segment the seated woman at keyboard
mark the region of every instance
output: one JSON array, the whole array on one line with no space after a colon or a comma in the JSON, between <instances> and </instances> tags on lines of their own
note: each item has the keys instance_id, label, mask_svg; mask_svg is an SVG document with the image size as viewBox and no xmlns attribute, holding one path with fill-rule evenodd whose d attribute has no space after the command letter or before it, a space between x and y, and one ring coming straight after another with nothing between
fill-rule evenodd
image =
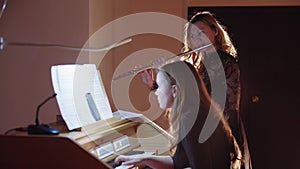
<instances>
[{"instance_id":1,"label":"seated woman at keyboard","mask_svg":"<svg viewBox=\"0 0 300 169\"><path fill-rule=\"evenodd\" d=\"M171 108L171 119L172 133L174 136L174 145L176 145L176 150L173 156L137 155L128 156L122 155L118 156L115 160L116 165L122 162L123 165L147 166L154 169L183 168L189 167L195 169L201 168L210 169L240 168L241 153L240 149L222 112L213 102L208 94L204 84L193 66L186 62L179 61L167 64L158 69L156 80L158 87L155 92L160 106L163 109Z\"/></svg>"}]
</instances>

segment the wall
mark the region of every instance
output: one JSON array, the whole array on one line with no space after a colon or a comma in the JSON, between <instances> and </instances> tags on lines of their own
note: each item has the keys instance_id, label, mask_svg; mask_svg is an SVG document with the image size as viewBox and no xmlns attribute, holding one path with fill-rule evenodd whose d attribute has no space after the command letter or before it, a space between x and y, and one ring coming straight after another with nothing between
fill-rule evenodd
<instances>
[{"instance_id":1,"label":"wall","mask_svg":"<svg viewBox=\"0 0 300 169\"><path fill-rule=\"evenodd\" d=\"M128 93L118 95L119 100L128 100L127 96L129 95L130 102L134 105L123 104L122 106L116 106L112 97L113 89L111 88L112 84L112 77L115 70L120 64L123 61L130 55L141 50L149 49L151 48L167 50L173 53L180 53L181 44L174 40L162 35L150 34L145 33L131 36L132 42L123 46L114 49L109 52L98 66L101 73L108 96L113 110L122 109L138 112L142 112L149 109L150 104L148 100L149 91L147 87L142 84L141 80L137 75L129 85L124 84L122 87L126 86L130 88ZM117 0L110 1L109 6L112 6L112 11L106 11L111 18L110 21L108 17L106 22L99 21L103 14L98 12L98 8L102 9L103 4L95 0L90 3L91 8L90 17L90 31L91 35L100 30L107 24L111 24L111 22L130 15L133 14L145 12L158 12L165 13L180 17L185 18L187 13L186 2L182 1L167 0L163 1L156 0L150 1L128 0L117 1ZM143 20L134 24L125 23L117 27L113 27L111 32L107 33L112 35L103 36L104 39L111 37L111 42L112 44L119 34L118 30L122 32L134 32L135 27L140 27L144 24L148 24L155 21ZM165 25L154 25L157 27L162 27ZM130 70L134 67L128 67L126 71ZM138 57L152 57L148 56L142 55ZM153 52L152 55L156 56L158 54ZM99 40L103 40L100 37Z\"/></svg>"},{"instance_id":2,"label":"wall","mask_svg":"<svg viewBox=\"0 0 300 169\"><path fill-rule=\"evenodd\" d=\"M244 1L236 0L225 0L227 1L221 0L188 0L188 6L296 6L300 4L299 0L242 0Z\"/></svg>"},{"instance_id":3,"label":"wall","mask_svg":"<svg viewBox=\"0 0 300 169\"><path fill-rule=\"evenodd\" d=\"M163 1L156 0L152 1L124 0L120 1L116 0L91 0L87 1L73 0L64 0L57 2L33 0L25 1L8 1L7 6L0 20L0 35L8 42L44 43L68 45L81 47L96 31L106 24L115 19L133 13L151 11L170 13L179 16L184 16L186 13L185 2L169 0ZM34 123L36 107L49 96L53 94L50 73L50 66L58 64L72 64L78 62L78 52L54 48L17 46L5 46L4 50L0 51L0 72L1 80L0 87L1 91L0 102L1 106L0 115L0 134L10 129ZM128 46L118 48L109 52L99 67L111 102L110 84L113 71L121 60L109 56L117 56L122 59L134 51L155 45L154 47L160 48L161 44L167 44L168 50L173 50L174 53L178 51L178 42L174 45L170 44L168 39L161 37L144 35L146 37L136 37L135 41ZM47 123L55 121L55 116L60 114L56 101L53 99L43 106L40 110L40 123ZM133 86L131 92L132 93L143 91L147 92L147 88L140 89ZM113 32L106 37L105 43L113 42ZM135 106L144 102L142 99L135 99ZM149 104L140 106L140 109L145 109ZM82 62L87 62L85 57ZM115 110L113 102L111 103Z\"/></svg>"},{"instance_id":4,"label":"wall","mask_svg":"<svg viewBox=\"0 0 300 169\"><path fill-rule=\"evenodd\" d=\"M51 65L71 63L75 62L78 52L54 48L17 46L5 46L4 50L0 51L0 75L1 79L0 88L1 92L0 101L0 134L12 128L23 126L34 123L36 107L49 96L53 94L53 91L51 83L50 70ZM46 43L68 45L81 47L89 37L89 2L78 0L47 1L33 0L28 0L26 1L8 1L7 6L0 21L0 35L8 42L41 43ZM55 121L55 115L60 114L55 98L43 106L40 110L40 122L47 123L51 121Z\"/></svg>"}]
</instances>

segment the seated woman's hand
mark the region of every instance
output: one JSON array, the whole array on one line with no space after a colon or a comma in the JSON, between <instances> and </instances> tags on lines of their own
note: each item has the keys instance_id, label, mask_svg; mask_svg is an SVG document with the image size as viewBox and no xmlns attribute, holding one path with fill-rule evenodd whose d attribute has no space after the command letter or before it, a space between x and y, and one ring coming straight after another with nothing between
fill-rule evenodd
<instances>
[{"instance_id":1,"label":"seated woman's hand","mask_svg":"<svg viewBox=\"0 0 300 169\"><path fill-rule=\"evenodd\" d=\"M149 155L141 154L137 154L139 155L133 155L129 156L121 155L116 158L115 159L115 164L119 164L121 163L122 165L129 166L131 165L136 166L144 166L143 161L144 163L144 160L148 158Z\"/></svg>"}]
</instances>

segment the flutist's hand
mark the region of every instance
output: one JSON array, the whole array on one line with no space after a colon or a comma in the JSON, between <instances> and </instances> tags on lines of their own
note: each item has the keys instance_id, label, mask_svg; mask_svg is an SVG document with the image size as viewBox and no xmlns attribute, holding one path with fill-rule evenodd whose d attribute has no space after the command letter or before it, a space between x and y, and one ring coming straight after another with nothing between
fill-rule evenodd
<instances>
[{"instance_id":1,"label":"flutist's hand","mask_svg":"<svg viewBox=\"0 0 300 169\"><path fill-rule=\"evenodd\" d=\"M154 84L153 73L153 69L148 69L146 70L145 70L141 72L140 73L142 80L149 88L152 88L153 82Z\"/></svg>"},{"instance_id":2,"label":"flutist's hand","mask_svg":"<svg viewBox=\"0 0 300 169\"><path fill-rule=\"evenodd\" d=\"M151 69L147 69L141 72L140 73L141 77L143 81L148 87L150 90L154 90L157 89L157 85L154 78L154 69L150 68ZM162 66L166 59L164 58L159 58L157 59L152 62L152 66L155 68L160 68L158 67Z\"/></svg>"}]
</instances>

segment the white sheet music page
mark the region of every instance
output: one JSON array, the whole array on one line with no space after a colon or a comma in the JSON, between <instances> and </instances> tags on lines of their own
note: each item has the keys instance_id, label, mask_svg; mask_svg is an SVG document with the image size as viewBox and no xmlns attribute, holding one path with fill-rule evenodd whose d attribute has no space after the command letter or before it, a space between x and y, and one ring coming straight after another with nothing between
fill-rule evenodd
<instances>
[{"instance_id":1,"label":"white sheet music page","mask_svg":"<svg viewBox=\"0 0 300 169\"><path fill-rule=\"evenodd\" d=\"M56 97L60 111L64 120L66 123L69 130L77 128L93 123L98 119L106 119L112 117L112 112L102 81L101 76L99 72L94 64L87 64L81 65L74 64L70 65L57 65L51 67L51 74L52 82L54 90L57 95ZM98 117L96 120L95 116Z\"/></svg>"}]
</instances>

